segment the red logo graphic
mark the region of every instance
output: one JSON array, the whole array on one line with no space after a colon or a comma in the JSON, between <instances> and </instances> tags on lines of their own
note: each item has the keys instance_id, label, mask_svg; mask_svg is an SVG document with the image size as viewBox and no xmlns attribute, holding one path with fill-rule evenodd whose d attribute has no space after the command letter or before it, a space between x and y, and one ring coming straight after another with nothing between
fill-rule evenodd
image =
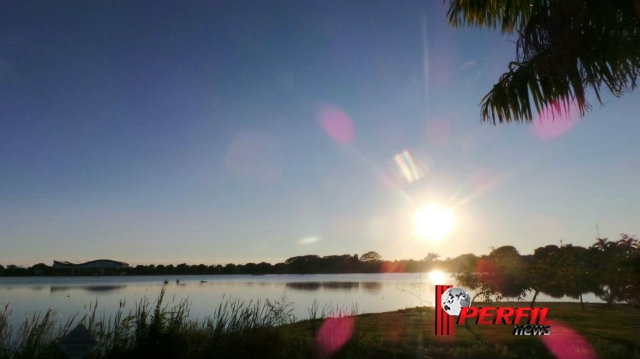
<instances>
[{"instance_id":1,"label":"red logo graphic","mask_svg":"<svg viewBox=\"0 0 640 359\"><path fill-rule=\"evenodd\" d=\"M445 312L445 311L442 307L442 294L444 294L446 290L453 287L452 285L436 285L436 296L435 300L436 310L435 331L435 335L453 335L454 330L453 326L454 322L454 318Z\"/></svg>"},{"instance_id":2,"label":"red logo graphic","mask_svg":"<svg viewBox=\"0 0 640 359\"><path fill-rule=\"evenodd\" d=\"M447 314L447 310L451 313L458 313L457 324L463 324L466 319L476 318L475 323L481 325L500 325L505 324L514 326L513 335L549 335L552 322L546 319L548 308L537 308L487 307L476 308L470 306L469 297L465 291L459 288L452 289L453 294L449 293L445 294L453 285L436 285L435 290L436 309L435 312L435 335L453 335L454 331L454 315ZM526 325L520 325L522 318L528 318ZM468 302L462 304L462 298ZM457 306L452 305L454 301Z\"/></svg>"}]
</instances>

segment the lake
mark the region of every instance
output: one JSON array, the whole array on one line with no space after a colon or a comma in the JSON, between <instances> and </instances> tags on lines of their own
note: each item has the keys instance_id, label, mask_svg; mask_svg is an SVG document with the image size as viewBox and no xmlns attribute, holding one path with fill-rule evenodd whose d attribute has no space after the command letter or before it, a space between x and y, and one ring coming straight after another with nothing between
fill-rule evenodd
<instances>
[{"instance_id":1,"label":"lake","mask_svg":"<svg viewBox=\"0 0 640 359\"><path fill-rule=\"evenodd\" d=\"M370 313L392 311L422 305L433 306L435 294L434 284L455 284L448 274L432 275L428 273L390 273L386 274L288 275L266 275L260 276L236 275L167 276L34 277L12 278L0 278L0 304L9 303L12 313L9 321L16 327L24 322L25 316L53 308L59 321L65 321L72 315L77 313L81 316L89 312L90 303L98 301L98 314L109 316L116 312L121 300L126 300L125 312L135 309L135 302L146 296L153 302L161 291L164 279L168 280L164 303L176 303L185 298L191 302L190 319L201 319L212 314L219 304L228 298L244 300L276 300L286 293L287 301L294 303L294 313L299 320L308 319L308 311L315 299L322 305L349 310L356 304L359 313ZM537 301L576 301L568 298L556 299L540 294ZM590 294L583 297L586 302L603 302Z\"/></svg>"}]
</instances>

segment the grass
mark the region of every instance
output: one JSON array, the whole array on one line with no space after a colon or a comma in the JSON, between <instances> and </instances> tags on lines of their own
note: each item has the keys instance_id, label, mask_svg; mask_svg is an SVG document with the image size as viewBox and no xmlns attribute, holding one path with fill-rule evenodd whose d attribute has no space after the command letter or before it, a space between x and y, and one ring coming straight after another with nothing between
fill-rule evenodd
<instances>
[{"instance_id":1,"label":"grass","mask_svg":"<svg viewBox=\"0 0 640 359\"><path fill-rule=\"evenodd\" d=\"M55 323L53 310L27 318L20 328L11 328L7 319L11 314L8 306L0 307L0 359L37 358L66 358L55 343L79 323L85 325L98 338L99 346L85 359L112 358L402 358L554 358L538 336L512 336L512 326L500 326L456 325L454 337L437 337L433 335L434 321L433 308L422 307L383 313L357 315L357 307L346 310L314 302L309 310L309 319L300 321L292 315L293 303L287 301L286 294L276 301L243 302L229 298L217 307L209 317L199 321L189 319L189 302L185 299L170 306L164 303L164 287L158 298L152 302L143 297L128 314L123 313L126 303L122 302L119 310L112 318L96 317L97 303L92 303L90 314L80 318L73 317L63 323ZM555 324L565 324L587 341L597 358L640 358L640 338L636 326L640 319L640 309L621 305L588 304L583 312L578 303L537 303L541 307L549 307L549 318ZM571 358L587 349L572 347L565 358ZM340 347L334 352L327 350L336 343ZM500 303L501 306L515 306L515 303ZM555 332L561 339L563 333Z\"/></svg>"}]
</instances>

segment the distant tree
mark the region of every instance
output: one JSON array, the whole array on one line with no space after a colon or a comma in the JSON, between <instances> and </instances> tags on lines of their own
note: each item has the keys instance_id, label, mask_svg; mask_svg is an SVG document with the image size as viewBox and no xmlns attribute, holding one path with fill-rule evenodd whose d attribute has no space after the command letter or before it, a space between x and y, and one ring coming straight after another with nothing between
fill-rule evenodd
<instances>
[{"instance_id":1,"label":"distant tree","mask_svg":"<svg viewBox=\"0 0 640 359\"><path fill-rule=\"evenodd\" d=\"M172 264L170 264L165 267L166 269L166 273L169 274L175 274L176 270L176 267Z\"/></svg>"},{"instance_id":2,"label":"distant tree","mask_svg":"<svg viewBox=\"0 0 640 359\"><path fill-rule=\"evenodd\" d=\"M601 251L605 251L609 250L612 246L616 246L614 242L610 242L607 238L597 238L596 242L592 247Z\"/></svg>"},{"instance_id":3,"label":"distant tree","mask_svg":"<svg viewBox=\"0 0 640 359\"><path fill-rule=\"evenodd\" d=\"M223 269L223 273L226 274L232 274L236 273L236 266L235 264L229 263Z\"/></svg>"},{"instance_id":4,"label":"distant tree","mask_svg":"<svg viewBox=\"0 0 640 359\"><path fill-rule=\"evenodd\" d=\"M316 255L307 255L303 256L299 256L290 258L285 261L289 266L294 273L302 273L304 274L317 273L321 266L321 258Z\"/></svg>"},{"instance_id":5,"label":"distant tree","mask_svg":"<svg viewBox=\"0 0 640 359\"><path fill-rule=\"evenodd\" d=\"M621 237L616 243L615 241L615 246L623 255L627 255L632 253L640 248L640 241L633 236L626 234L621 234L620 237Z\"/></svg>"},{"instance_id":6,"label":"distant tree","mask_svg":"<svg viewBox=\"0 0 640 359\"><path fill-rule=\"evenodd\" d=\"M6 276L23 276L27 274L27 270L21 266L11 264L6 267L5 272L4 272Z\"/></svg>"},{"instance_id":7,"label":"distant tree","mask_svg":"<svg viewBox=\"0 0 640 359\"><path fill-rule=\"evenodd\" d=\"M376 252L374 251L371 251L367 252L360 257L360 261L363 262L378 262L382 261L382 257Z\"/></svg>"},{"instance_id":8,"label":"distant tree","mask_svg":"<svg viewBox=\"0 0 640 359\"><path fill-rule=\"evenodd\" d=\"M273 268L274 273L279 274L284 274L289 273L291 272L289 267L287 264L283 263L278 263L274 265Z\"/></svg>"},{"instance_id":9,"label":"distant tree","mask_svg":"<svg viewBox=\"0 0 640 359\"><path fill-rule=\"evenodd\" d=\"M28 268L26 272L27 272L28 275L51 275L53 272L52 267L49 266L43 263L39 263L35 265L32 265L34 266Z\"/></svg>"},{"instance_id":10,"label":"distant tree","mask_svg":"<svg viewBox=\"0 0 640 359\"><path fill-rule=\"evenodd\" d=\"M252 263L248 263L243 266L243 273L248 274L252 274L256 273L257 265L258 264Z\"/></svg>"},{"instance_id":11,"label":"distant tree","mask_svg":"<svg viewBox=\"0 0 640 359\"><path fill-rule=\"evenodd\" d=\"M176 266L175 272L178 274L189 274L190 270L189 265L188 265L185 263L181 263Z\"/></svg>"},{"instance_id":12,"label":"distant tree","mask_svg":"<svg viewBox=\"0 0 640 359\"><path fill-rule=\"evenodd\" d=\"M428 253L423 260L425 262L432 262L436 260L436 259L441 257L439 254L435 253Z\"/></svg>"},{"instance_id":13,"label":"distant tree","mask_svg":"<svg viewBox=\"0 0 640 359\"><path fill-rule=\"evenodd\" d=\"M353 272L358 263L353 256L346 254L344 255L332 255L323 257L320 262L320 270L324 273L346 273Z\"/></svg>"},{"instance_id":14,"label":"distant tree","mask_svg":"<svg viewBox=\"0 0 640 359\"><path fill-rule=\"evenodd\" d=\"M166 272L166 267L164 265L160 264L161 265L156 266L154 272L157 274L165 274Z\"/></svg>"},{"instance_id":15,"label":"distant tree","mask_svg":"<svg viewBox=\"0 0 640 359\"><path fill-rule=\"evenodd\" d=\"M262 274L271 273L272 269L272 265L270 263L262 262L258 264L257 263L256 272Z\"/></svg>"},{"instance_id":16,"label":"distant tree","mask_svg":"<svg viewBox=\"0 0 640 359\"><path fill-rule=\"evenodd\" d=\"M469 268L473 269L477 262L478 258L475 254L467 253L469 254L464 254L457 257L448 262L445 262L441 264L444 267L442 269L452 273L460 272L464 270L468 270Z\"/></svg>"},{"instance_id":17,"label":"distant tree","mask_svg":"<svg viewBox=\"0 0 640 359\"><path fill-rule=\"evenodd\" d=\"M209 272L208 267L208 266L204 264L200 264L198 265L197 265L195 269L194 269L196 273L201 274L206 274Z\"/></svg>"},{"instance_id":18,"label":"distant tree","mask_svg":"<svg viewBox=\"0 0 640 359\"><path fill-rule=\"evenodd\" d=\"M425 264L421 261L417 261L410 259L406 260L403 260L404 266L404 272L407 273L416 273L421 272Z\"/></svg>"}]
</instances>

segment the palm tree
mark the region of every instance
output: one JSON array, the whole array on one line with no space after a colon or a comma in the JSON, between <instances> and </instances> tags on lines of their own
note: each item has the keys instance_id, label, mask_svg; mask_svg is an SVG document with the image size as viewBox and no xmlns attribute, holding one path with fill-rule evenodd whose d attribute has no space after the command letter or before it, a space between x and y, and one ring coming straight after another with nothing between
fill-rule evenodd
<instances>
[{"instance_id":1,"label":"palm tree","mask_svg":"<svg viewBox=\"0 0 640 359\"><path fill-rule=\"evenodd\" d=\"M621 239L620 239L616 242L615 243L618 248L625 253L630 253L637 249L639 245L639 243L635 236L631 236L626 234L621 234Z\"/></svg>"},{"instance_id":2,"label":"palm tree","mask_svg":"<svg viewBox=\"0 0 640 359\"><path fill-rule=\"evenodd\" d=\"M441 257L440 255L436 253L431 253L431 252L422 260L425 262L431 262L436 260L436 259Z\"/></svg>"},{"instance_id":3,"label":"palm tree","mask_svg":"<svg viewBox=\"0 0 640 359\"><path fill-rule=\"evenodd\" d=\"M640 1L631 0L449 0L450 5L447 15L451 26L458 27L465 25L500 29L503 34L518 33L516 59L508 65L508 70L481 101L481 119L489 123L531 122L533 118L531 101L537 112L548 112L553 115L567 113L571 104L575 102L581 117L590 107L585 95L588 89L593 90L598 101L602 104L601 91L604 87L617 97L636 87L636 80L640 72Z\"/></svg>"},{"instance_id":4,"label":"palm tree","mask_svg":"<svg viewBox=\"0 0 640 359\"><path fill-rule=\"evenodd\" d=\"M596 242L592 247L601 251L606 251L614 245L614 242L610 242L607 238L597 238Z\"/></svg>"}]
</instances>

